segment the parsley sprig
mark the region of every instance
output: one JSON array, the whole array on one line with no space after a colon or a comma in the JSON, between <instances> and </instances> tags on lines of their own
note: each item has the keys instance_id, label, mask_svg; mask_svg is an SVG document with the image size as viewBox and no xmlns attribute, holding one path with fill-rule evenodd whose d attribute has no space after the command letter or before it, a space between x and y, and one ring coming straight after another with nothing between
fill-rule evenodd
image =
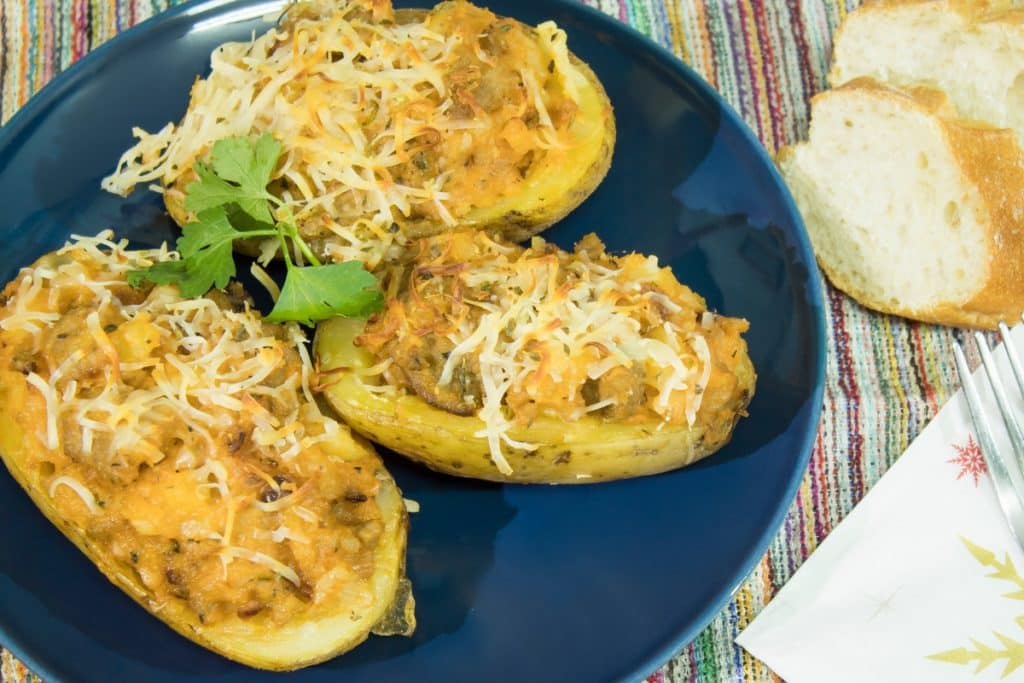
<instances>
[{"instance_id":1,"label":"parsley sprig","mask_svg":"<svg viewBox=\"0 0 1024 683\"><path fill-rule=\"evenodd\" d=\"M198 179L186 187L185 208L196 215L197 220L186 225L176 244L181 260L158 262L145 269L129 272L129 283L136 287L147 280L157 284L177 284L182 296L188 298L202 296L212 287L223 288L236 273L233 251L234 240L276 236L286 263L286 277L278 299L266 319L271 322L296 321L308 325L335 316L364 317L383 308L383 298L376 279L356 261L322 264L299 233L289 207L267 190L282 149L279 142L267 133L254 142L243 136L221 139L213 145L209 165L199 161L193 166ZM292 255L296 247L308 265L298 265Z\"/></svg>"}]
</instances>

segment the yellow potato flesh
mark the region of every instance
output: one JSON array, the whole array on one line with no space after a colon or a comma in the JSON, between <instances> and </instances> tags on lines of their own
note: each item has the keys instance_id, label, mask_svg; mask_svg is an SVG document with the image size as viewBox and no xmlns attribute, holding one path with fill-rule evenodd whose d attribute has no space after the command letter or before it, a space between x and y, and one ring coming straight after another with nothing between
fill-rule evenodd
<instances>
[{"instance_id":1,"label":"yellow potato flesh","mask_svg":"<svg viewBox=\"0 0 1024 683\"><path fill-rule=\"evenodd\" d=\"M548 227L568 214L593 192L602 181L610 167L616 135L615 124L611 104L600 82L587 65L574 59L573 64L586 79L586 86L579 88L577 105L579 109L570 129L575 145L565 152L549 152L541 162L535 164L516 192L474 209L462 220L467 224L493 230L514 241L522 241Z\"/></svg>"},{"instance_id":2,"label":"yellow potato flesh","mask_svg":"<svg viewBox=\"0 0 1024 683\"><path fill-rule=\"evenodd\" d=\"M685 426L664 425L659 431L658 423L628 424L609 422L590 416L571 422L545 417L536 418L528 427L516 427L507 432L511 439L539 444L535 451L506 448L504 454L513 472L504 476L492 462L486 439L475 435L486 427L477 416L462 417L434 408L417 396L403 393L391 394L373 393L359 378L358 371L376 364L377 360L353 343L363 329L363 322L337 318L319 325L315 345L326 388L323 392L330 403L352 428L382 445L438 471L457 476L504 482L566 484L590 483L659 473L688 465L722 447L729 439L737 414L731 419ZM736 374L747 395L737 400L744 406L753 392L754 370L746 356L737 365Z\"/></svg>"}]
</instances>

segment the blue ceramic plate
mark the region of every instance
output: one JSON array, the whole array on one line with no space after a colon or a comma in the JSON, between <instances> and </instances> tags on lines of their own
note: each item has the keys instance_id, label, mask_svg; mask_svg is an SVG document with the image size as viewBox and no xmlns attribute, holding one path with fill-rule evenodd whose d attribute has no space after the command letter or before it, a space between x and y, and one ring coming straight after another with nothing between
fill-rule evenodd
<instances>
[{"instance_id":1,"label":"blue ceramic plate","mask_svg":"<svg viewBox=\"0 0 1024 683\"><path fill-rule=\"evenodd\" d=\"M654 253L721 312L750 319L749 346L759 377L756 396L730 445L713 457L683 471L637 480L581 487L504 486L445 478L391 457L387 461L405 494L421 503L409 536L408 569L416 591L419 628L411 639L373 637L350 654L288 676L289 681L613 681L634 679L650 672L696 635L719 610L765 551L791 500L806 465L818 420L824 362L822 299L812 255L793 203L762 148L734 114L706 84L672 55L615 21L570 0L486 0L494 11L531 23L553 18L568 31L571 47L601 78L615 107L619 136L611 172L593 197L546 235L563 247L594 230L615 250ZM55 80L0 132L0 280L9 280L19 267L63 243L70 233L93 234L108 225L139 243L154 244L176 234L154 193L138 192L126 200L101 192L99 183L128 145L133 124L154 130L183 113L192 79L205 72L212 47L264 28L262 17L278 3L208 1L184 5L110 41ZM115 588L43 518L4 471L0 475L0 640L49 681L239 682L281 680L281 675L254 671L211 654L172 632Z\"/></svg>"}]
</instances>

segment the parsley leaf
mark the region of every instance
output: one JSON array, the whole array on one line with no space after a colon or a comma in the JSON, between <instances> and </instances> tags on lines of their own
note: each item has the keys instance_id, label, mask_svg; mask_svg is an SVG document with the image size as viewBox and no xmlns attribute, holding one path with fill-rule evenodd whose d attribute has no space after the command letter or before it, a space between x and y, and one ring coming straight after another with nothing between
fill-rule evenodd
<instances>
[{"instance_id":1,"label":"parsley leaf","mask_svg":"<svg viewBox=\"0 0 1024 683\"><path fill-rule=\"evenodd\" d=\"M210 279L206 274L192 267L184 260L158 262L144 270L129 271L127 280L132 287L140 287L144 281L149 281L158 284L176 284L183 297L195 297L204 295L210 288Z\"/></svg>"},{"instance_id":2,"label":"parsley leaf","mask_svg":"<svg viewBox=\"0 0 1024 683\"><path fill-rule=\"evenodd\" d=\"M147 281L157 284L168 284L180 282L186 275L186 264L182 261L164 261L155 263L143 270L133 270L128 272L127 281L130 286L138 288Z\"/></svg>"},{"instance_id":3,"label":"parsley leaf","mask_svg":"<svg viewBox=\"0 0 1024 683\"><path fill-rule=\"evenodd\" d=\"M232 252L235 240L257 237L277 237L288 270L281 293L267 320L274 322L291 320L310 325L333 316L364 317L383 308L383 299L376 278L365 270L359 261L322 265L300 234L287 207L267 190L282 151L280 143L267 133L254 142L242 136L218 140L212 147L209 164L198 162L193 166L198 179L186 187L185 207L197 216L197 220L185 226L176 244L181 260L156 263L144 270L132 271L128 274L129 285L138 286L147 280L157 284L177 284L183 297L202 297L211 287L224 288L237 272ZM291 247L296 248L312 266L295 265ZM273 215L272 204L282 208L280 222Z\"/></svg>"},{"instance_id":4,"label":"parsley leaf","mask_svg":"<svg viewBox=\"0 0 1024 683\"><path fill-rule=\"evenodd\" d=\"M227 138L217 141L212 148L210 166L198 161L194 166L198 180L186 186L185 208L197 214L210 209L235 203L247 214L259 222L272 223L273 219L268 201L272 197L266 190L282 150L280 143L269 133L265 133L255 144L242 137Z\"/></svg>"},{"instance_id":5,"label":"parsley leaf","mask_svg":"<svg viewBox=\"0 0 1024 683\"><path fill-rule=\"evenodd\" d=\"M233 228L227 217L224 208L218 207L199 214L199 220L184 227L182 235L177 242L177 247L190 273L189 286L182 282L181 293L187 297L200 296L213 287L224 288L236 272L232 247L234 240L246 236Z\"/></svg>"},{"instance_id":6,"label":"parsley leaf","mask_svg":"<svg viewBox=\"0 0 1024 683\"><path fill-rule=\"evenodd\" d=\"M319 266L295 267L290 268L281 293L273 309L266 319L271 322L295 320L307 325L336 316L363 317L381 309L383 300L376 278L365 270L359 262L350 261Z\"/></svg>"},{"instance_id":7,"label":"parsley leaf","mask_svg":"<svg viewBox=\"0 0 1024 683\"><path fill-rule=\"evenodd\" d=\"M236 183L245 191L255 194L266 194L266 189L282 151L282 145L269 133L264 133L254 144L246 138L236 137L219 140L214 146L212 152L212 167L216 174L223 179Z\"/></svg>"},{"instance_id":8,"label":"parsley leaf","mask_svg":"<svg viewBox=\"0 0 1024 683\"><path fill-rule=\"evenodd\" d=\"M203 251L210 250L217 252L220 256L230 258L232 254L231 249L232 241L247 236L234 228L229 220L225 209L217 207L204 212L198 215L198 221L189 224L184 227L181 235L177 241L177 249L185 259L198 255Z\"/></svg>"},{"instance_id":9,"label":"parsley leaf","mask_svg":"<svg viewBox=\"0 0 1024 683\"><path fill-rule=\"evenodd\" d=\"M144 271L132 271L129 275L129 285L138 286L145 279L157 284L177 283L183 297L202 297L211 287L224 288L236 272L232 249L233 240L247 236L234 229L230 223L223 208L218 207L199 214L199 220L185 226L177 242L181 260L155 263ZM262 231L273 236L277 231Z\"/></svg>"}]
</instances>

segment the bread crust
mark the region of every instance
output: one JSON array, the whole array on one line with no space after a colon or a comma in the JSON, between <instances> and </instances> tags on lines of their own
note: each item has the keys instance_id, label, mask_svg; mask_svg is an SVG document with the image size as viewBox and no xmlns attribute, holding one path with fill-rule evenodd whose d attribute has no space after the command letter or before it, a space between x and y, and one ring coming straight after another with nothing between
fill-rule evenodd
<instances>
[{"instance_id":1,"label":"bread crust","mask_svg":"<svg viewBox=\"0 0 1024 683\"><path fill-rule=\"evenodd\" d=\"M995 128L969 122L944 120L943 124L962 171L979 189L989 212L989 251L991 262L987 284L963 308L967 311L977 312L984 327L994 327L1002 320L1008 322L1019 319L1024 308L1024 155L1012 130Z\"/></svg>"},{"instance_id":2,"label":"bread crust","mask_svg":"<svg viewBox=\"0 0 1024 683\"><path fill-rule=\"evenodd\" d=\"M944 93L930 88L899 90L865 78L852 81L838 88L821 93L812 99L812 106L827 98L846 97L853 93L884 99L898 99L902 106L914 108L929 116L935 117L964 179L977 187L988 215L986 246L989 256L988 273L983 275L983 283L970 299L963 302L945 301L926 308L913 309L874 298L851 282L843 271L825 260L819 250L816 259L829 280L838 288L869 308L883 312L934 324L993 329L1001 321L1019 320L1024 309L1024 154L1012 130L997 128L985 123L949 118L951 107ZM789 176L795 147L785 147L779 151L776 160L784 176Z\"/></svg>"},{"instance_id":3,"label":"bread crust","mask_svg":"<svg viewBox=\"0 0 1024 683\"><path fill-rule=\"evenodd\" d=\"M900 106L913 108L935 120L965 185L974 187L980 197L988 258L985 273L972 273L979 285L968 301L942 301L925 308L911 309L899 303L899 292L891 293L897 302L877 300L851 281L851 272L817 255L818 263L832 283L864 305L878 311L936 324L992 329L1001 321L1018 320L1024 306L1024 155L1014 130L958 117L955 105L944 91L929 87L899 87L887 75L885 85L870 78L847 79L842 58L844 41L856 20L890 22L934 20L947 27L968 32L997 23L1024 42L1024 9L1014 7L1011 0L868 0L845 20L835 32L833 62L827 79L834 89L812 98L812 108L825 98L848 97L849 93L898 101ZM793 157L793 148L783 148L776 159L785 177Z\"/></svg>"}]
</instances>

